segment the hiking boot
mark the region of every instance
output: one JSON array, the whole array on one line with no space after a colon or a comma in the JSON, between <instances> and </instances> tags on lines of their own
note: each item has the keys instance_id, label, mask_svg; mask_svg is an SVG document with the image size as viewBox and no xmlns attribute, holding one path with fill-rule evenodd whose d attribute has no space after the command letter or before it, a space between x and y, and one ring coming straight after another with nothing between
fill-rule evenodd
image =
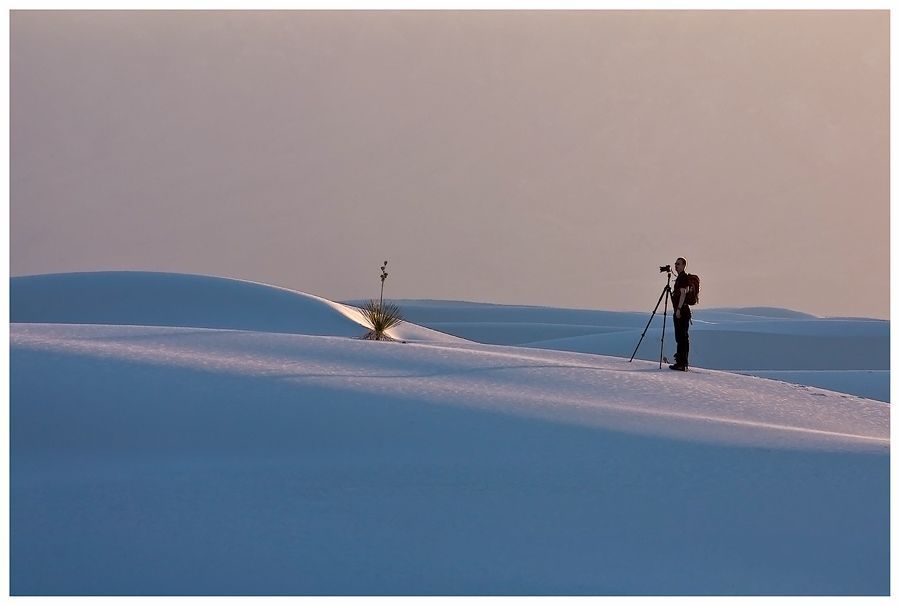
<instances>
[{"instance_id":1,"label":"hiking boot","mask_svg":"<svg viewBox=\"0 0 900 606\"><path fill-rule=\"evenodd\" d=\"M680 364L674 364L669 366L670 369L680 371L686 371L687 369L686 365Z\"/></svg>"}]
</instances>

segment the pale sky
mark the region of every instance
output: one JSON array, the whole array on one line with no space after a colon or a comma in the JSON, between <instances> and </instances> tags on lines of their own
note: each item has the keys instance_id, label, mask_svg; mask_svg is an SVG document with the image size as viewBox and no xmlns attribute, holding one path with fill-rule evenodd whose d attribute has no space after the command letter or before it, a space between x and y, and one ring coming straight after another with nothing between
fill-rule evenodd
<instances>
[{"instance_id":1,"label":"pale sky","mask_svg":"<svg viewBox=\"0 0 900 606\"><path fill-rule=\"evenodd\" d=\"M12 12L10 20L10 275L99 270L147 270L219 275L274 284L336 300L379 296L381 262L389 259L385 298L425 298L650 312L666 280L657 267L683 255L702 280L702 307L774 305L826 316L889 317L889 12L885 11L289 12Z\"/></svg>"}]
</instances>

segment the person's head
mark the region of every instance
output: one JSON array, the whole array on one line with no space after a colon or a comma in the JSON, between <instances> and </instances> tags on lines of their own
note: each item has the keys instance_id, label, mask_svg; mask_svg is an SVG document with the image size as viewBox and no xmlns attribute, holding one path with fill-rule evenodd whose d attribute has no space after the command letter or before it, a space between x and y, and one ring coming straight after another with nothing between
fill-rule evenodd
<instances>
[{"instance_id":1,"label":"person's head","mask_svg":"<svg viewBox=\"0 0 900 606\"><path fill-rule=\"evenodd\" d=\"M675 268L676 272L680 274L680 273L684 272L686 268L687 262L683 257L679 257L675 263Z\"/></svg>"}]
</instances>

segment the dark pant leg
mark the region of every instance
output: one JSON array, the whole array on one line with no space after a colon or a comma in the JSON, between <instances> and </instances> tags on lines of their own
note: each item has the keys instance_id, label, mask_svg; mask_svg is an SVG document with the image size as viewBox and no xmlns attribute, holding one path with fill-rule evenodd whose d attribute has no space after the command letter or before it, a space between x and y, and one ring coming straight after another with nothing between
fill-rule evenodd
<instances>
[{"instance_id":1,"label":"dark pant leg","mask_svg":"<svg viewBox=\"0 0 900 606\"><path fill-rule=\"evenodd\" d=\"M689 347L689 337L690 315L687 313L682 313L680 318L673 317L675 330L675 336L677 347L675 356L676 364L688 366Z\"/></svg>"}]
</instances>

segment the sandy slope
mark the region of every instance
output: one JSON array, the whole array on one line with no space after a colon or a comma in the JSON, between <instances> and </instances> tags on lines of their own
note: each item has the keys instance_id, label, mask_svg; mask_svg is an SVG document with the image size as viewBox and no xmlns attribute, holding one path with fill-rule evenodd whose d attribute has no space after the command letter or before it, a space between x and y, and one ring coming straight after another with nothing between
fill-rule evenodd
<instances>
[{"instance_id":1,"label":"sandy slope","mask_svg":"<svg viewBox=\"0 0 900 606\"><path fill-rule=\"evenodd\" d=\"M793 382L851 393L887 402L890 398L890 325L887 321L852 318L820 318L789 310L770 308L708 309L701 306L695 309L691 338L691 363L697 367L738 371L768 378L773 371L786 371L779 378ZM508 345L517 345L630 358L646 329L646 333L636 355L638 359L659 360L662 313L657 314L649 326L650 314L501 305L447 301L399 301L410 320L478 342ZM670 315L667 323L665 355L673 359L675 346Z\"/></svg>"},{"instance_id":2,"label":"sandy slope","mask_svg":"<svg viewBox=\"0 0 900 606\"><path fill-rule=\"evenodd\" d=\"M693 440L720 441L766 447L798 447L886 451L888 443L889 405L851 396L734 374L707 370L675 374L652 363L557 351L467 344L373 344L342 338L314 338L307 336L196 329L18 324L12 326L11 343L16 348L182 367L250 376L277 376L316 384L338 382L386 397L410 394L460 405L487 408L500 412Z\"/></svg>"},{"instance_id":3,"label":"sandy slope","mask_svg":"<svg viewBox=\"0 0 900 606\"><path fill-rule=\"evenodd\" d=\"M889 510L888 405L751 377L711 372L676 374L642 363L569 353L475 345L377 343L334 337L156 327L13 325L11 378L11 589L14 594L880 594L888 592Z\"/></svg>"}]
</instances>

